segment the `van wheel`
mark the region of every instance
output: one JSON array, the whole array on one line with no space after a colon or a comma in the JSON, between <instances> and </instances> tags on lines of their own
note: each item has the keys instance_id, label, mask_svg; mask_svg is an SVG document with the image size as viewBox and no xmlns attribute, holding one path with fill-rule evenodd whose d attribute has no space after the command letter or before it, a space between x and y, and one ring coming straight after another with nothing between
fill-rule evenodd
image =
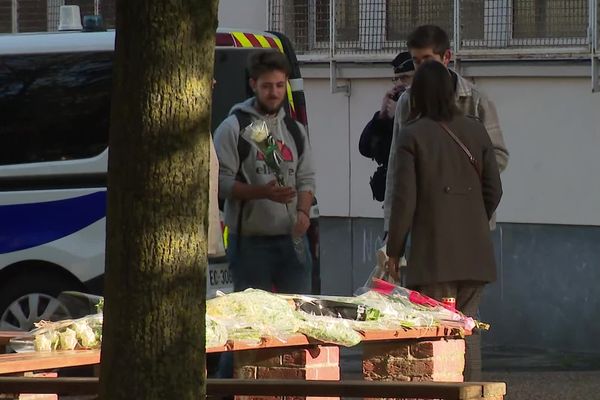
<instances>
[{"instance_id":1,"label":"van wheel","mask_svg":"<svg viewBox=\"0 0 600 400\"><path fill-rule=\"evenodd\" d=\"M19 330L28 331L34 328L34 323L43 320L52 320L70 318L69 310L58 299L58 295L65 290L79 289L78 285L74 286L67 281L60 280L60 276L34 275L19 275L10 280L0 288L0 330Z\"/></svg>"}]
</instances>

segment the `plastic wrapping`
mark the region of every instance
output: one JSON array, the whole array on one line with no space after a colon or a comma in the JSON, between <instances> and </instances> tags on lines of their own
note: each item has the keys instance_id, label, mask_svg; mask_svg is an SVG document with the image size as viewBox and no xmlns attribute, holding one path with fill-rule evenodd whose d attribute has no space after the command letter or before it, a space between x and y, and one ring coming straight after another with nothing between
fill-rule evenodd
<instances>
[{"instance_id":1,"label":"plastic wrapping","mask_svg":"<svg viewBox=\"0 0 600 400\"><path fill-rule=\"evenodd\" d=\"M103 314L95 314L72 320L66 320L55 322L42 321L36 324L36 328L21 336L11 339L10 344L11 348L18 352L25 352L38 351L43 352L59 350L92 349L100 348L102 340L102 330Z\"/></svg>"},{"instance_id":2,"label":"plastic wrapping","mask_svg":"<svg viewBox=\"0 0 600 400\"><path fill-rule=\"evenodd\" d=\"M269 133L269 129L266 122L261 119L254 121L243 130L240 135L260 152L263 156L265 162L274 174L280 186L285 186L286 184L284 175L281 170L281 164L283 161L283 157L280 151L275 138Z\"/></svg>"},{"instance_id":3,"label":"plastic wrapping","mask_svg":"<svg viewBox=\"0 0 600 400\"><path fill-rule=\"evenodd\" d=\"M297 310L310 314L318 316L325 316L360 321L370 321L377 320L380 314L379 310L356 302L350 302L346 301L342 298L338 299L325 299L304 296L293 299Z\"/></svg>"},{"instance_id":4,"label":"plastic wrapping","mask_svg":"<svg viewBox=\"0 0 600 400\"><path fill-rule=\"evenodd\" d=\"M217 320L207 315L205 321L206 326L205 337L206 342L205 346L207 348L224 346L228 340L228 335L225 326Z\"/></svg>"},{"instance_id":5,"label":"plastic wrapping","mask_svg":"<svg viewBox=\"0 0 600 400\"><path fill-rule=\"evenodd\" d=\"M435 321L448 327L465 329L470 331L474 328L489 329L489 325L484 323L479 322L470 317L466 316L459 311L450 306L439 301L424 295L416 291L404 288L379 279L372 279L372 290L381 294L396 302L409 302L427 312L430 317Z\"/></svg>"},{"instance_id":6,"label":"plastic wrapping","mask_svg":"<svg viewBox=\"0 0 600 400\"><path fill-rule=\"evenodd\" d=\"M254 289L248 289L242 292L237 292L218 297L207 301L207 315L218 320L227 330L229 339L254 343L264 337L273 337L284 341L291 335L298 332L300 321L294 313L293 308L286 299L265 291Z\"/></svg>"},{"instance_id":7,"label":"plastic wrapping","mask_svg":"<svg viewBox=\"0 0 600 400\"><path fill-rule=\"evenodd\" d=\"M386 267L386 263L388 259L386 252L386 245L377 250L376 255L377 264L375 265L365 283L364 287L371 287L373 280L376 279L387 281L393 284L401 284L393 276L389 274Z\"/></svg>"},{"instance_id":8,"label":"plastic wrapping","mask_svg":"<svg viewBox=\"0 0 600 400\"><path fill-rule=\"evenodd\" d=\"M356 300L371 307L379 309L381 313L381 317L378 321L378 326L384 329L410 328L419 327L427 327L434 326L438 324L435 318L427 308L412 303L407 299L400 296L396 297L386 295L373 291L368 291L355 298Z\"/></svg>"},{"instance_id":9,"label":"plastic wrapping","mask_svg":"<svg viewBox=\"0 0 600 400\"><path fill-rule=\"evenodd\" d=\"M297 312L301 321L299 331L309 337L325 342L341 345L348 347L354 346L361 342L362 338L360 334L353 329L349 321L341 318L313 315L302 312Z\"/></svg>"}]
</instances>

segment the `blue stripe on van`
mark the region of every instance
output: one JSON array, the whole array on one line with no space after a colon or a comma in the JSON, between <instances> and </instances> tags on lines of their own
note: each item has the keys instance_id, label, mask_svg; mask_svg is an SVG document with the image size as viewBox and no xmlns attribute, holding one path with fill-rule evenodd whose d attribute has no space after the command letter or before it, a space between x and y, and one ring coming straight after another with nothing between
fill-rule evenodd
<instances>
[{"instance_id":1,"label":"blue stripe on van","mask_svg":"<svg viewBox=\"0 0 600 400\"><path fill-rule=\"evenodd\" d=\"M0 254L31 248L48 243L72 234L105 217L106 213L106 191L101 191L90 194L62 200L25 204L17 204L0 206Z\"/></svg>"}]
</instances>

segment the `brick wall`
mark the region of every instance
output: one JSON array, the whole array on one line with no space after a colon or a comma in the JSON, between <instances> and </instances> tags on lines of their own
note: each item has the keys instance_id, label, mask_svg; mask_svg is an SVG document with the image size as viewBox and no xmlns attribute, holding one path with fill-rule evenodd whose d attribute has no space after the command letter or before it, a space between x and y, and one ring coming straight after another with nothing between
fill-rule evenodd
<instances>
[{"instance_id":1,"label":"brick wall","mask_svg":"<svg viewBox=\"0 0 600 400\"><path fill-rule=\"evenodd\" d=\"M291 379L314 380L340 380L339 351L338 346L314 346L307 349L295 348L277 348L271 349L239 351L234 353L234 378L243 379ZM236 396L236 400L271 400L278 399L278 397L252 396ZM326 398L308 397L305 399L328 399ZM298 396L293 399L300 399Z\"/></svg>"},{"instance_id":2,"label":"brick wall","mask_svg":"<svg viewBox=\"0 0 600 400\"><path fill-rule=\"evenodd\" d=\"M48 7L47 0L18 0L17 12L18 14L18 32L43 32L48 30ZM0 33L7 33L12 32L12 0L0 0ZM115 25L115 4L116 0L100 0L100 10L105 22L105 26L109 29L113 29ZM81 16L94 14L94 0L65 0L65 5L76 5L80 6Z\"/></svg>"},{"instance_id":3,"label":"brick wall","mask_svg":"<svg viewBox=\"0 0 600 400\"><path fill-rule=\"evenodd\" d=\"M364 344L363 359L363 374L365 379L379 381L387 380L400 381L430 381L459 382L463 381L464 359L465 344L463 339L455 339L449 340L441 339L422 341L417 340L402 342L376 342Z\"/></svg>"}]
</instances>

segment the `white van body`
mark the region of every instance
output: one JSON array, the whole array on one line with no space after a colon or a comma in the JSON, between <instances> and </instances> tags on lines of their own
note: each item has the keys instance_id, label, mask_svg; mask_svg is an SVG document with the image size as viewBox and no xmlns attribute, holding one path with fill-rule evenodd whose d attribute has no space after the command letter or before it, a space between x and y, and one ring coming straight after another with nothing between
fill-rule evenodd
<instances>
[{"instance_id":1,"label":"white van body","mask_svg":"<svg viewBox=\"0 0 600 400\"><path fill-rule=\"evenodd\" d=\"M42 157L31 162L10 162L15 153L10 149L28 142L27 134L5 142L6 135L16 134L6 127L8 116L0 111L0 125L5 125L5 132L0 126L0 147L4 148L0 170L0 330L19 329L30 329L35 321L42 319L50 319L54 314L68 312L57 299L57 294L64 290L79 290L97 293L102 291L102 280L105 266L106 180L108 153L106 146L97 154L86 157L66 157L45 162ZM13 82L8 77L17 75L11 68L20 68L19 63L36 57L60 55L102 54L111 59L114 48L115 31L104 32L42 33L10 35L0 35L0 93L16 93L26 85L22 82ZM227 292L232 290L232 281L226 260L210 260L207 275L207 297L213 297L217 290ZM46 78L36 77L32 85L43 86L48 79L68 80L69 65L64 65L66 69ZM25 111L22 106L16 113L30 113L33 120L42 104ZM41 68L27 68L26 61L23 69L35 76ZM86 135L84 126L80 135Z\"/></svg>"},{"instance_id":2,"label":"white van body","mask_svg":"<svg viewBox=\"0 0 600 400\"><path fill-rule=\"evenodd\" d=\"M102 294L105 262L106 184L110 99L115 31L102 32L61 32L0 35L0 330L20 329L29 330L37 320L72 314L57 297L62 291L78 291L96 294ZM282 34L266 32L242 32L230 29L219 29L216 34L215 71L216 86L213 92L212 115L212 130L227 116L232 105L244 100L250 95L245 65L250 52L268 49L285 53L292 67L286 109L293 117L306 126L306 112L302 81L296 57L289 41ZM210 259L207 274L207 297L213 297L217 290L227 292L232 290L232 280L226 259ZM318 249L318 219L312 220L313 237L312 248ZM318 265L318 258L313 258L313 264Z\"/></svg>"}]
</instances>

